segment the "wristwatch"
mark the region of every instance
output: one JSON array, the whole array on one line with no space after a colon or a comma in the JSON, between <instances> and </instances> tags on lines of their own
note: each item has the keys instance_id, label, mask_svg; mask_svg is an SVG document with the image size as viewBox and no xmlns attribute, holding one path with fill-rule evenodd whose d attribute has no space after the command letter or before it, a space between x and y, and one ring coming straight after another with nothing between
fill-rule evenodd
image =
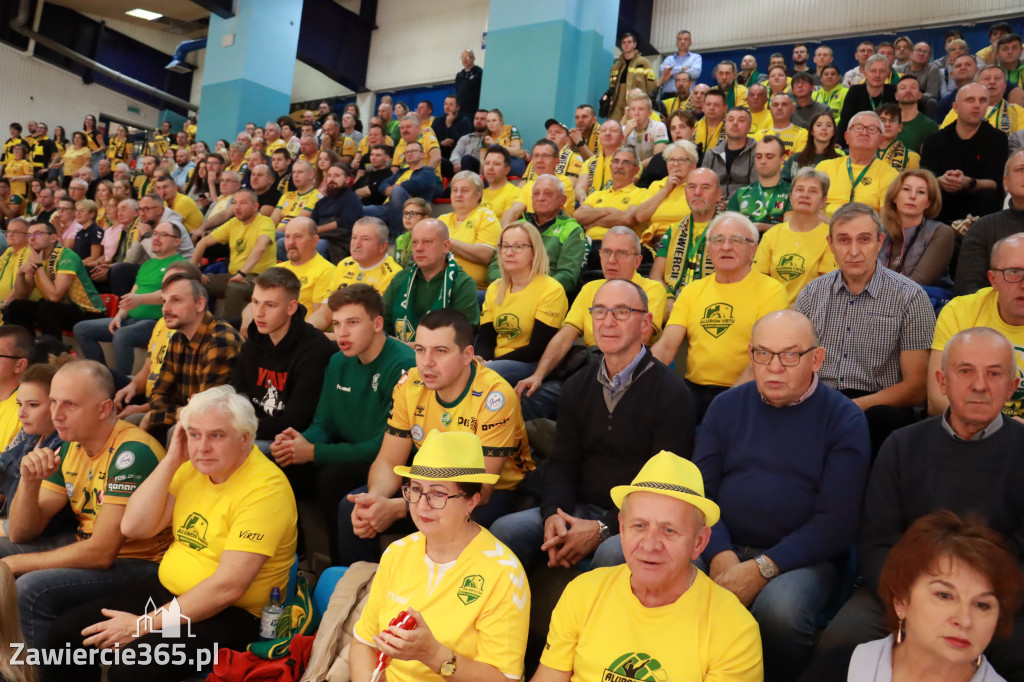
<instances>
[{"instance_id":1,"label":"wristwatch","mask_svg":"<svg viewBox=\"0 0 1024 682\"><path fill-rule=\"evenodd\" d=\"M758 567L760 575L767 581L769 581L778 575L778 570L774 564L763 555L759 555L753 558Z\"/></svg>"},{"instance_id":2,"label":"wristwatch","mask_svg":"<svg viewBox=\"0 0 1024 682\"><path fill-rule=\"evenodd\" d=\"M599 538L602 542L606 540L611 536L611 532L608 526L600 520L597 520L599 532Z\"/></svg>"},{"instance_id":3,"label":"wristwatch","mask_svg":"<svg viewBox=\"0 0 1024 682\"><path fill-rule=\"evenodd\" d=\"M455 674L457 666L457 655L453 648L451 659L442 663L439 673L443 678L448 678Z\"/></svg>"}]
</instances>

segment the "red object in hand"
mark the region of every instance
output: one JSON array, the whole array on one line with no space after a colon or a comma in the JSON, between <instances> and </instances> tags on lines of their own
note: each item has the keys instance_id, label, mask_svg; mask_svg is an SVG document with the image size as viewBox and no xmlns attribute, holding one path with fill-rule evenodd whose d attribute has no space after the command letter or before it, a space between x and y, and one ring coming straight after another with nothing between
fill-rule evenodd
<instances>
[{"instance_id":1,"label":"red object in hand","mask_svg":"<svg viewBox=\"0 0 1024 682\"><path fill-rule=\"evenodd\" d=\"M404 610L389 622L389 627L397 627L403 630L411 630L415 628L417 624L415 618ZM390 657L383 652L379 650L377 664L370 678L371 682L378 682L390 661Z\"/></svg>"}]
</instances>

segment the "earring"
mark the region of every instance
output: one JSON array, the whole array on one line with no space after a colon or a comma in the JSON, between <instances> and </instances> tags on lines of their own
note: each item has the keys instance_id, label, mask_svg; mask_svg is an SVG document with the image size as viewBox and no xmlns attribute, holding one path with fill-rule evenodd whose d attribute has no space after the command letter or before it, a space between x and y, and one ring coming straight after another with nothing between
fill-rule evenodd
<instances>
[{"instance_id":1,"label":"earring","mask_svg":"<svg viewBox=\"0 0 1024 682\"><path fill-rule=\"evenodd\" d=\"M899 620L897 632L896 633L895 642L897 645L901 644L905 636L905 622L903 618L900 618Z\"/></svg>"},{"instance_id":2,"label":"earring","mask_svg":"<svg viewBox=\"0 0 1024 682\"><path fill-rule=\"evenodd\" d=\"M979 654L979 655L975 662L975 666L976 670L981 666L983 658L983 654Z\"/></svg>"}]
</instances>

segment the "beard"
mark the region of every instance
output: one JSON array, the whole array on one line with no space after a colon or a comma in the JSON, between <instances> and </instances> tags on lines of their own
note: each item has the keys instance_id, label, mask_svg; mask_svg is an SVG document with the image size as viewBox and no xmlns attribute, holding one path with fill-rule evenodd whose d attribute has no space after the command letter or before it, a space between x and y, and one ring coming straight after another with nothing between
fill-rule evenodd
<instances>
[{"instance_id":1,"label":"beard","mask_svg":"<svg viewBox=\"0 0 1024 682\"><path fill-rule=\"evenodd\" d=\"M329 197L334 197L338 195L347 188L345 187L341 187L328 184L325 189L324 194Z\"/></svg>"}]
</instances>

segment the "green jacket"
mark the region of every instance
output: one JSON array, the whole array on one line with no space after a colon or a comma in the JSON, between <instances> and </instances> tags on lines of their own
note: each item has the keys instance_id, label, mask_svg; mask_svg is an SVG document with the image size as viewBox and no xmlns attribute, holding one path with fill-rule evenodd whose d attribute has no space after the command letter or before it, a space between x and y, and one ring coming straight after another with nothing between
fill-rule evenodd
<instances>
[{"instance_id":1,"label":"green jacket","mask_svg":"<svg viewBox=\"0 0 1024 682\"><path fill-rule=\"evenodd\" d=\"M550 262L548 274L560 283L567 292L572 292L576 289L580 275L589 250L589 245L583 229L577 221L560 211L553 220L538 226L533 213L524 213L524 219L539 228ZM488 278L491 282L501 277L497 252L489 265Z\"/></svg>"}]
</instances>

